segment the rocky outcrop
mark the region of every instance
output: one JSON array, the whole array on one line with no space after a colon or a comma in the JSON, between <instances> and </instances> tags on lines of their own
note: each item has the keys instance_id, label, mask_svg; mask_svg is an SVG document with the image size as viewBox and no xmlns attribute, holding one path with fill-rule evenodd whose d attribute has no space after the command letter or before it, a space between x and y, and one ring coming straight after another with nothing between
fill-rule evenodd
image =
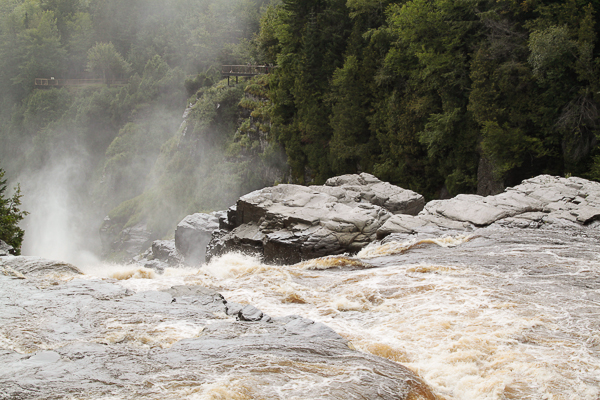
<instances>
[{"instance_id":1,"label":"rocky outcrop","mask_svg":"<svg viewBox=\"0 0 600 400\"><path fill-rule=\"evenodd\" d=\"M454 232L467 232L494 224L519 228L537 228L550 224L568 224L587 225L600 218L600 183L573 177L567 178L542 175L524 181L520 184L494 196L460 195L448 200L431 200L417 216L396 215L388 219L384 225L377 230L377 237L381 239L393 233L396 238L414 235L438 235Z\"/></svg>"},{"instance_id":2,"label":"rocky outcrop","mask_svg":"<svg viewBox=\"0 0 600 400\"><path fill-rule=\"evenodd\" d=\"M256 191L240 198L236 206L227 212L227 218L221 217L220 230L215 230L207 249L207 259L231 250L257 254L267 263L294 263L313 258L344 253L354 253L369 243L392 235L394 240L403 240L416 237L428 237L467 233L494 224L523 228L536 228L550 224L569 224L586 225L600 218L600 183L574 177L566 178L543 175L523 181L520 185L506 189L500 194L489 196L462 194L447 200L434 200L424 205L423 196L380 181L371 175L348 175L332 178L323 186L281 185Z\"/></svg>"},{"instance_id":3,"label":"rocky outcrop","mask_svg":"<svg viewBox=\"0 0 600 400\"><path fill-rule=\"evenodd\" d=\"M133 258L133 262L139 264L145 268L149 268L161 273L167 268L172 267L177 267L183 263L183 258L176 248L174 240L158 240L153 242L150 248L145 252Z\"/></svg>"},{"instance_id":4,"label":"rocky outcrop","mask_svg":"<svg viewBox=\"0 0 600 400\"><path fill-rule=\"evenodd\" d=\"M118 261L128 260L136 256L148 248L152 242L152 233L145 223L141 222L131 226L123 228L122 223L111 220L107 215L99 231L103 250L105 255L109 254Z\"/></svg>"},{"instance_id":5,"label":"rocky outcrop","mask_svg":"<svg viewBox=\"0 0 600 400\"><path fill-rule=\"evenodd\" d=\"M388 360L351 349L348 341L323 324L297 316L270 318L253 306L230 303L218 292L201 286L175 286L163 291L131 291L111 280L42 278L18 279L0 274L0 338L0 399L113 398L177 399L189 397L190 393L202 398L279 398L283 391L287 398L331 399L340 397L397 400L420 398L435 399L427 385L405 367ZM29 267L29 271L46 270L52 276L63 272L62 265L54 272L43 262ZM316 382L308 385L289 384L295 382Z\"/></svg>"},{"instance_id":6,"label":"rocky outcrop","mask_svg":"<svg viewBox=\"0 0 600 400\"><path fill-rule=\"evenodd\" d=\"M235 208L228 213L228 225L234 227L230 231L223 229L215 232L207 250L207 259L233 250L258 254L268 263L293 263L321 256L356 252L376 239L377 230L392 216L398 214L416 215L424 207L423 195L383 182L371 175L364 173L359 175L346 175L329 179L324 186L304 186L285 184L267 188L247 194L239 199Z\"/></svg>"},{"instance_id":7,"label":"rocky outcrop","mask_svg":"<svg viewBox=\"0 0 600 400\"><path fill-rule=\"evenodd\" d=\"M198 265L203 263L205 259L206 248L211 239L213 231L219 229L219 218L226 220L226 212L214 212L209 214L201 213L192 214L184 218L177 226L175 232L175 245L178 251L183 256L185 264L192 265Z\"/></svg>"}]
</instances>

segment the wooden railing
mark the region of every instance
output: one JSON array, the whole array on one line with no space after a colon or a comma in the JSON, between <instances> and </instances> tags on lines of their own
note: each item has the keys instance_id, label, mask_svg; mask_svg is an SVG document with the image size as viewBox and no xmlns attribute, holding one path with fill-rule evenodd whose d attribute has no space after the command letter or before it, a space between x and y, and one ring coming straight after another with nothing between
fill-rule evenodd
<instances>
[{"instance_id":1,"label":"wooden railing","mask_svg":"<svg viewBox=\"0 0 600 400\"><path fill-rule=\"evenodd\" d=\"M263 74L267 74L276 68L276 66L262 65L222 65L221 72L222 76L253 76Z\"/></svg>"},{"instance_id":2,"label":"wooden railing","mask_svg":"<svg viewBox=\"0 0 600 400\"><path fill-rule=\"evenodd\" d=\"M35 86L50 87L66 86L107 84L110 85L123 85L128 82L125 80L115 80L113 79L105 81L102 79L73 79L35 78Z\"/></svg>"}]
</instances>

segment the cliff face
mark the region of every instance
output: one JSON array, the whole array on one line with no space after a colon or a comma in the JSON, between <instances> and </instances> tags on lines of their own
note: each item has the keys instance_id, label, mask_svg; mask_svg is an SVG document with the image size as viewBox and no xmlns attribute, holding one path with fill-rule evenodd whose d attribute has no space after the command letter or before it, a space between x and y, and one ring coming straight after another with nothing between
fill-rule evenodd
<instances>
[{"instance_id":1,"label":"cliff face","mask_svg":"<svg viewBox=\"0 0 600 400\"><path fill-rule=\"evenodd\" d=\"M190 100L179 127L162 145L160 153L149 174L148 183L142 193L119 204L106 217L101 229L104 257L115 260L123 260L131 258L146 249L152 241L169 235L184 216L197 212L223 209L234 203L239 196L250 191L272 185L285 179L287 168L284 154L270 134L270 124L267 110L270 102L267 96L267 78L261 76L231 86L222 81L210 87L201 88Z\"/></svg>"}]
</instances>

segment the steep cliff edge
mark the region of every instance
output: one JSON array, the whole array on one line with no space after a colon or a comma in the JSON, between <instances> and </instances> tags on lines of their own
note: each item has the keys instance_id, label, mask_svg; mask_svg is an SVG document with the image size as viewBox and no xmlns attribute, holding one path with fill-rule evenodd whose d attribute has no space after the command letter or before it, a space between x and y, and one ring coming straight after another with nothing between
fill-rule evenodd
<instances>
[{"instance_id":1,"label":"steep cliff edge","mask_svg":"<svg viewBox=\"0 0 600 400\"><path fill-rule=\"evenodd\" d=\"M192 98L182 117L182 123L172 136L162 145L160 154L150 173L150 183L142 194L121 203L108 214L100 230L104 257L116 261L126 260L143 252L154 240L171 237L173 228L184 216L200 211L220 210L227 207L243 194L285 180L287 168L282 150L269 133L270 124L266 110L269 104L266 88L268 78L259 76L232 86L222 81L210 87L201 88Z\"/></svg>"}]
</instances>

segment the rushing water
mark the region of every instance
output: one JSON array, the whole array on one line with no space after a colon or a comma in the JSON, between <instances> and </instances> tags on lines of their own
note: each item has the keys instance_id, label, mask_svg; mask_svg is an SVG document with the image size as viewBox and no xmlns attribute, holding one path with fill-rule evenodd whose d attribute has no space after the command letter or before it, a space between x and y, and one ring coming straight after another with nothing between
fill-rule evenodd
<instances>
[{"instance_id":1,"label":"rushing water","mask_svg":"<svg viewBox=\"0 0 600 400\"><path fill-rule=\"evenodd\" d=\"M114 310L92 321L88 341L98 343L132 343L119 349L133 353L114 353L135 370L135 361L183 343L183 339L199 337L208 326L201 315L193 315L193 308L183 308L175 315L162 314L159 294L143 297L148 290L164 290L177 285L201 286L216 290L231 302L252 304L273 317L297 315L324 323L349 340L353 348L402 364L420 376L441 399L554 399L600 400L600 244L597 225L580 230L556 229L525 230L494 228L478 230L474 235L426 239L369 246L354 258L330 257L289 266L264 265L258 259L238 254L227 254L200 268L168 269L164 275L126 265L87 269L87 280L108 279L143 296L137 299L131 296L110 306ZM145 398L248 399L258 386L276 388L263 398L285 399L287 393L296 393L293 398L344 398L344 386L361 380L347 377L361 369L355 365L345 368L337 366L325 375L294 366L266 357L258 369L252 366L252 377L220 372L222 378L202 385L176 369L157 373ZM7 331L0 335L0 347L31 353L26 347L51 350L60 347L48 340L44 343L33 325L19 334ZM141 301L149 308L146 315L127 314L126 306ZM38 353L26 362L48 362L45 358L59 357L56 352ZM346 374L342 382L335 377L335 371ZM27 312L35 312L33 302L28 303ZM79 283L70 293L82 292ZM109 284L104 290L115 292Z\"/></svg>"},{"instance_id":2,"label":"rushing water","mask_svg":"<svg viewBox=\"0 0 600 400\"><path fill-rule=\"evenodd\" d=\"M229 253L198 270L179 271L179 276L157 276L151 280L130 279L122 282L128 288L138 290L166 287L175 283L198 284L216 289L231 301L253 304L269 315L276 316L295 314L324 323L351 341L355 348L403 364L419 375L444 399L576 399L598 400L600 396L600 256L598 238L579 236L569 237L565 232L490 230L484 235L428 240L373 246L362 251L357 259L327 258L290 266L267 266L252 257Z\"/></svg>"},{"instance_id":3,"label":"rushing water","mask_svg":"<svg viewBox=\"0 0 600 400\"><path fill-rule=\"evenodd\" d=\"M349 340L355 348L402 364L421 376L442 399L569 399L598 400L600 396L600 246L597 235L573 234L563 231L489 229L475 235L370 246L355 259L332 257L290 266L265 266L256 259L238 254L226 255L197 270L170 271L164 276L134 276L121 282L125 287L138 291L170 287L174 284L201 285L215 289L231 301L253 304L271 316L298 315L324 323ZM127 278L122 272L112 272L114 277Z\"/></svg>"}]
</instances>

